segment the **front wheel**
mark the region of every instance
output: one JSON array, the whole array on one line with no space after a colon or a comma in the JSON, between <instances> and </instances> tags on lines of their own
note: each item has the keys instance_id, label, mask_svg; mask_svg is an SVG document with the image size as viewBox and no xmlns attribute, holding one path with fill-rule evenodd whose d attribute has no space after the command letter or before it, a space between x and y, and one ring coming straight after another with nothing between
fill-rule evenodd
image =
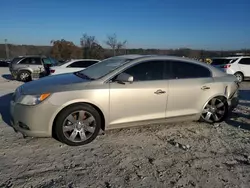
<instances>
[{"instance_id":1,"label":"front wheel","mask_svg":"<svg viewBox=\"0 0 250 188\"><path fill-rule=\"evenodd\" d=\"M219 97L215 97L208 102L203 109L201 116L201 120L202 120L208 123L212 123L221 122L227 117L228 111L228 105L226 101Z\"/></svg>"},{"instance_id":2,"label":"front wheel","mask_svg":"<svg viewBox=\"0 0 250 188\"><path fill-rule=\"evenodd\" d=\"M98 135L101 128L101 119L100 115L91 105L85 104L78 104L69 107L63 110L58 116L55 123L55 134L60 141L68 145L73 146L85 145L93 141Z\"/></svg>"}]
</instances>

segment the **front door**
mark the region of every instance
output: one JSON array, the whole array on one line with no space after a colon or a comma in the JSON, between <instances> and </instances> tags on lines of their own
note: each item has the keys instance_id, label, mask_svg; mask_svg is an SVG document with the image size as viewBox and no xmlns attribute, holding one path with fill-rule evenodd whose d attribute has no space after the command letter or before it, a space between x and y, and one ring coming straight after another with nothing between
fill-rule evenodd
<instances>
[{"instance_id":1,"label":"front door","mask_svg":"<svg viewBox=\"0 0 250 188\"><path fill-rule=\"evenodd\" d=\"M124 83L126 84L117 83L114 78L110 83L110 126L117 127L122 126L122 124L127 123L141 122L149 120L159 120L165 118L168 92L168 80L164 80L164 61L148 61L146 62L142 62L131 67L125 70L124 73L130 74L134 77L134 81L131 83Z\"/></svg>"},{"instance_id":2,"label":"front door","mask_svg":"<svg viewBox=\"0 0 250 188\"><path fill-rule=\"evenodd\" d=\"M238 64L240 68L240 69L244 74L245 77L250 77L250 58L242 58L239 62Z\"/></svg>"}]
</instances>

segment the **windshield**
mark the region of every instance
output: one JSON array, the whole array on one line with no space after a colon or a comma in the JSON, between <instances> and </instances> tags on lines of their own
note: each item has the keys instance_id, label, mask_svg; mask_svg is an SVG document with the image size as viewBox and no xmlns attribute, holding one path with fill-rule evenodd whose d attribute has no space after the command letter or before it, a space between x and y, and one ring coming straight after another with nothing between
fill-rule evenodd
<instances>
[{"instance_id":1,"label":"windshield","mask_svg":"<svg viewBox=\"0 0 250 188\"><path fill-rule=\"evenodd\" d=\"M79 72L82 74L83 74L92 79L98 79L104 76L118 68L126 63L127 63L131 60L129 59L118 57L113 57L104 60L89 67Z\"/></svg>"},{"instance_id":2,"label":"windshield","mask_svg":"<svg viewBox=\"0 0 250 188\"><path fill-rule=\"evenodd\" d=\"M216 59L212 59L212 61L211 65L219 65L230 64L237 60L237 59L232 58L228 58L222 59L224 58L220 58Z\"/></svg>"}]
</instances>

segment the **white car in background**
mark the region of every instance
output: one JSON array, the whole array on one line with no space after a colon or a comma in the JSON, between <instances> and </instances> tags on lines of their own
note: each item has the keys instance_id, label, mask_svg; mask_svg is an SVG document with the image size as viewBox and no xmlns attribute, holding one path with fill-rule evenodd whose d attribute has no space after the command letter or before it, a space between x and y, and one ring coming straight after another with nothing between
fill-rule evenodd
<instances>
[{"instance_id":1,"label":"white car in background","mask_svg":"<svg viewBox=\"0 0 250 188\"><path fill-rule=\"evenodd\" d=\"M212 61L211 65L220 69L228 74L232 74L236 76L239 82L241 82L246 78L250 78L250 56L236 56L232 57L224 57L212 58Z\"/></svg>"},{"instance_id":2,"label":"white car in background","mask_svg":"<svg viewBox=\"0 0 250 188\"><path fill-rule=\"evenodd\" d=\"M50 67L50 75L55 75L59 74L70 73L80 71L94 64L99 62L101 60L93 59L73 59L68 61L58 66L56 66Z\"/></svg>"}]
</instances>

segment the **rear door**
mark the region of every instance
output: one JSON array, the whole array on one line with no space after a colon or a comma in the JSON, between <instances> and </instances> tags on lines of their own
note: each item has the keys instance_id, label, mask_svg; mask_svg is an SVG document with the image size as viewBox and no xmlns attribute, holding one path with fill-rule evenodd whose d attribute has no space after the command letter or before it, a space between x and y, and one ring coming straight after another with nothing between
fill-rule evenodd
<instances>
[{"instance_id":1,"label":"rear door","mask_svg":"<svg viewBox=\"0 0 250 188\"><path fill-rule=\"evenodd\" d=\"M171 78L169 81L169 93L168 98L167 111L166 116L169 117L192 115L200 113L202 107L211 95L213 85L213 81L212 74L209 69L204 66L184 61L171 61L171 65L172 69L171 74Z\"/></svg>"},{"instance_id":2,"label":"rear door","mask_svg":"<svg viewBox=\"0 0 250 188\"><path fill-rule=\"evenodd\" d=\"M242 58L239 62L238 64L240 68L240 69L243 73L245 77L250 77L250 58Z\"/></svg>"}]
</instances>

